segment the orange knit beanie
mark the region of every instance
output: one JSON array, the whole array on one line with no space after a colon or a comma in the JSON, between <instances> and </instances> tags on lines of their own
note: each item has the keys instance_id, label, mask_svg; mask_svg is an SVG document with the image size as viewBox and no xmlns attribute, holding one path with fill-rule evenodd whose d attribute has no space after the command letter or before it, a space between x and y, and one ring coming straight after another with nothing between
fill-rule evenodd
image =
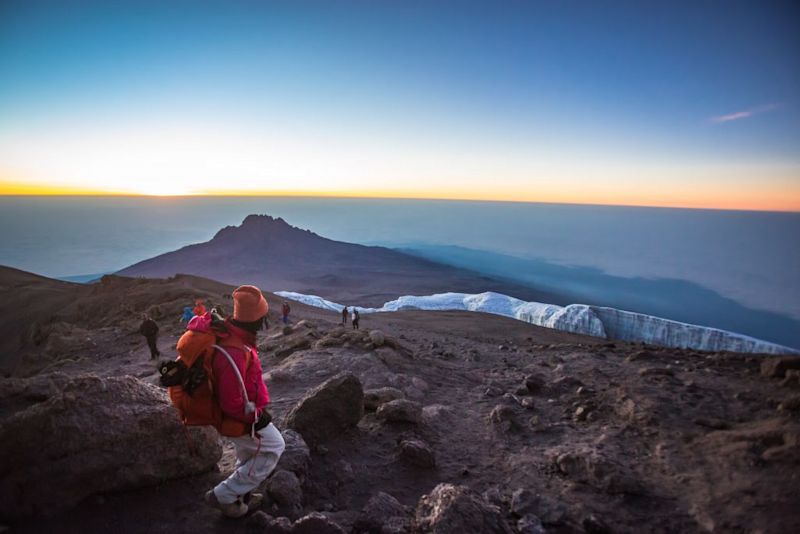
<instances>
[{"instance_id":1,"label":"orange knit beanie","mask_svg":"<svg viewBox=\"0 0 800 534\"><path fill-rule=\"evenodd\" d=\"M265 316L268 312L269 307L262 293L257 287L250 285L245 285L237 288L232 294L234 304L233 319L243 322L254 322Z\"/></svg>"}]
</instances>

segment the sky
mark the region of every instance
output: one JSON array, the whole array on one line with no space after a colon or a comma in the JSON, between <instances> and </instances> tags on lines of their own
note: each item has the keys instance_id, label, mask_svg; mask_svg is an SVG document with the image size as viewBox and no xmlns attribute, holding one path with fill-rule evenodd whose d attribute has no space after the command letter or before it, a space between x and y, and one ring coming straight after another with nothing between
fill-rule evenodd
<instances>
[{"instance_id":1,"label":"sky","mask_svg":"<svg viewBox=\"0 0 800 534\"><path fill-rule=\"evenodd\" d=\"M518 1L244 2L52 2L3 0L0 4L0 194L288 195L443 198L800 211L800 5L795 2L640 2Z\"/></svg>"}]
</instances>

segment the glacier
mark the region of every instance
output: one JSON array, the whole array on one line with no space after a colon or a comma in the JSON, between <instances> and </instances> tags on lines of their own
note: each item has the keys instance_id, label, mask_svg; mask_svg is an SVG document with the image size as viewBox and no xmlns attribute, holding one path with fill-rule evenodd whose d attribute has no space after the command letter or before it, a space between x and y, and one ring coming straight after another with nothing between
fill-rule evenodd
<instances>
[{"instance_id":1,"label":"glacier","mask_svg":"<svg viewBox=\"0 0 800 534\"><path fill-rule=\"evenodd\" d=\"M715 328L696 325L614 308L581 304L559 305L525 301L499 293L489 292L474 294L448 292L423 296L402 296L386 303L380 308L355 307L362 313L382 313L406 310L456 310L489 313L509 317L543 327L607 339L705 351L725 351L772 354L800 353L795 349L744 335ZM316 307L340 312L344 306L318 296L279 290L276 295Z\"/></svg>"}]
</instances>

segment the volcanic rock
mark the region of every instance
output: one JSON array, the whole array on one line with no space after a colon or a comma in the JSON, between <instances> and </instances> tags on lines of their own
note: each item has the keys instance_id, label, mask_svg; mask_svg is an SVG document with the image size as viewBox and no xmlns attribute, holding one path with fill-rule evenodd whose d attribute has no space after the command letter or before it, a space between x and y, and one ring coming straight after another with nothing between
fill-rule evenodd
<instances>
[{"instance_id":1,"label":"volcanic rock","mask_svg":"<svg viewBox=\"0 0 800 534\"><path fill-rule=\"evenodd\" d=\"M382 388L372 389L364 391L364 406L366 410L373 411L383 404L397 399L401 399L404 397L404 393L399 389L392 387L384 387Z\"/></svg>"},{"instance_id":2,"label":"volcanic rock","mask_svg":"<svg viewBox=\"0 0 800 534\"><path fill-rule=\"evenodd\" d=\"M379 492L372 496L362 510L357 520L354 525L354 530L358 532L383 532L384 526L394 518L400 519L400 521L393 521L401 526L410 522L408 516L409 510L390 494L383 492Z\"/></svg>"},{"instance_id":3,"label":"volcanic rock","mask_svg":"<svg viewBox=\"0 0 800 534\"><path fill-rule=\"evenodd\" d=\"M468 533L499 534L511 534L511 530L499 508L490 504L474 491L466 487L443 483L435 487L429 494L422 497L417 506L414 523L416 531L434 534L459 534Z\"/></svg>"},{"instance_id":4,"label":"volcanic rock","mask_svg":"<svg viewBox=\"0 0 800 534\"><path fill-rule=\"evenodd\" d=\"M278 504L292 509L299 509L302 503L303 494L299 479L292 471L281 470L276 471L267 481L266 490L269 496Z\"/></svg>"},{"instance_id":5,"label":"volcanic rock","mask_svg":"<svg viewBox=\"0 0 800 534\"><path fill-rule=\"evenodd\" d=\"M434 468L436 463L435 460L435 455L432 449L428 444L421 440L415 439L407 439L400 442L400 457L411 464L424 468Z\"/></svg>"},{"instance_id":6,"label":"volcanic rock","mask_svg":"<svg viewBox=\"0 0 800 534\"><path fill-rule=\"evenodd\" d=\"M363 415L363 390L359 379L351 373L343 373L333 377L307 393L295 406L286 417L284 425L298 431L306 441L315 444L335 436L343 430L356 426Z\"/></svg>"},{"instance_id":7,"label":"volcanic rock","mask_svg":"<svg viewBox=\"0 0 800 534\"><path fill-rule=\"evenodd\" d=\"M320 513L314 512L303 517L295 522L292 528L292 534L346 534L345 530L340 526L324 515Z\"/></svg>"},{"instance_id":8,"label":"volcanic rock","mask_svg":"<svg viewBox=\"0 0 800 534\"><path fill-rule=\"evenodd\" d=\"M378 330L372 330L369 334L370 339L374 346L377 347L383 346L385 342L385 336L382 331Z\"/></svg>"},{"instance_id":9,"label":"volcanic rock","mask_svg":"<svg viewBox=\"0 0 800 534\"><path fill-rule=\"evenodd\" d=\"M611 494L625 493L630 494L637 494L641 492L641 486L636 478L621 464L606 458L594 449L584 448L579 448L558 455L555 462L561 472L574 480L585 483Z\"/></svg>"},{"instance_id":10,"label":"volcanic rock","mask_svg":"<svg viewBox=\"0 0 800 534\"><path fill-rule=\"evenodd\" d=\"M54 513L71 507L87 496L96 493L154 485L166 480L204 472L214 468L223 453L216 433L211 427L183 427L164 391L130 376L103 378L92 375L81 375L70 380L63 389L46 400L14 414L0 422L0 441L3 453L0 457L0 518L12 518L35 514Z\"/></svg>"},{"instance_id":11,"label":"volcanic rock","mask_svg":"<svg viewBox=\"0 0 800 534\"><path fill-rule=\"evenodd\" d=\"M422 406L416 402L403 399L397 399L383 404L378 407L376 414L378 418L388 422L408 423L417 424L422 421Z\"/></svg>"}]
</instances>

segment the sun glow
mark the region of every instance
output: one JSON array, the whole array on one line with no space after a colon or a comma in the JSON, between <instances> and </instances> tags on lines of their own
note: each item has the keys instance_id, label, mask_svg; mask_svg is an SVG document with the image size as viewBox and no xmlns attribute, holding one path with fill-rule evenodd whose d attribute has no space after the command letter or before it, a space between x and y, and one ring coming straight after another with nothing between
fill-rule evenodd
<instances>
[{"instance_id":1,"label":"sun glow","mask_svg":"<svg viewBox=\"0 0 800 534\"><path fill-rule=\"evenodd\" d=\"M301 129L286 124L262 129L193 125L140 124L65 132L51 129L25 137L0 139L0 194L114 194L160 196L215 195L318 196L425 198L572 203L800 211L800 183L795 167L747 167L739 165L683 165L591 158L583 160L568 152L548 153L543 150L483 150L476 145L418 142L392 135L378 139L370 136L354 137Z\"/></svg>"}]
</instances>

